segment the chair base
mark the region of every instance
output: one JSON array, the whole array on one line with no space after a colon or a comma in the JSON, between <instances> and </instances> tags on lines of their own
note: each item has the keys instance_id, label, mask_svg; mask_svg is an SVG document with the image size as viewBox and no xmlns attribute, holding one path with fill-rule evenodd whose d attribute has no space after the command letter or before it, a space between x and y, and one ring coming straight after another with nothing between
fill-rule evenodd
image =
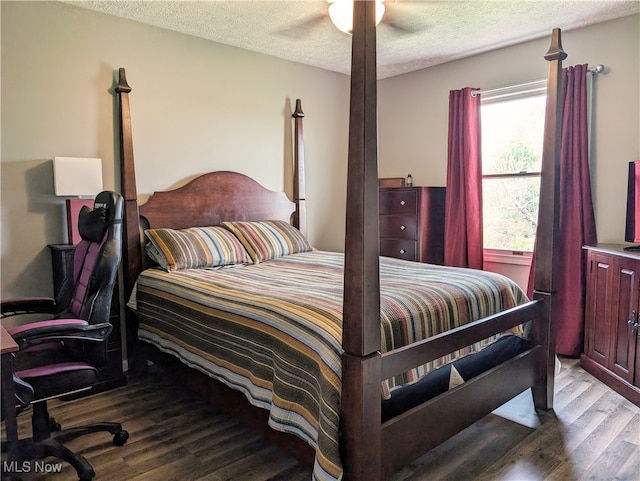
<instances>
[{"instance_id":1,"label":"chair base","mask_svg":"<svg viewBox=\"0 0 640 481\"><path fill-rule=\"evenodd\" d=\"M121 424L110 422L102 422L90 425L62 430L52 435L51 438L60 443L65 443L78 437L88 434L98 432L108 432L114 435L113 439L113 443L118 446L123 446L128 439L129 435L127 431L123 430Z\"/></svg>"},{"instance_id":2,"label":"chair base","mask_svg":"<svg viewBox=\"0 0 640 481\"><path fill-rule=\"evenodd\" d=\"M94 478L95 473L91 465L82 455L73 452L63 444L84 435L97 432L110 432L113 436L113 443L118 446L124 445L129 437L128 431L122 429L121 423L103 422L80 427L59 430L59 425L48 415L46 402L35 404L32 420L33 438L19 440L10 448L14 458L2 464L2 478L19 477L20 472L25 472L33 467L29 462L52 457L68 462L76 471L80 481L89 481ZM1 444L2 453L8 452L10 445L6 441Z\"/></svg>"},{"instance_id":3,"label":"chair base","mask_svg":"<svg viewBox=\"0 0 640 481\"><path fill-rule=\"evenodd\" d=\"M68 462L76 471L80 481L91 481L95 476L95 472L89 462L81 455L73 452L61 443L53 438L49 438L38 442L31 439L23 439L18 441L15 448L19 458L15 460L10 460L6 463L3 463L2 478L19 477L21 473L28 472L35 472L38 466L30 462L52 457ZM7 448L6 443L2 442L2 451L5 452Z\"/></svg>"}]
</instances>

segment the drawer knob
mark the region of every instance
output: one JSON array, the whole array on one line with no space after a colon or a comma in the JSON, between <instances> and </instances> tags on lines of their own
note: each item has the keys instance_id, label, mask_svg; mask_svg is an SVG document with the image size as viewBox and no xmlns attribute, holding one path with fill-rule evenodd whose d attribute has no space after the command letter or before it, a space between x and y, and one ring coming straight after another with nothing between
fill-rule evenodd
<instances>
[{"instance_id":1,"label":"drawer knob","mask_svg":"<svg viewBox=\"0 0 640 481\"><path fill-rule=\"evenodd\" d=\"M401 200L400 203L401 206L404 206L405 205L405 201L403 200Z\"/></svg>"},{"instance_id":2,"label":"drawer knob","mask_svg":"<svg viewBox=\"0 0 640 481\"><path fill-rule=\"evenodd\" d=\"M402 249L398 252L402 255L404 255L406 252L406 250Z\"/></svg>"},{"instance_id":3,"label":"drawer knob","mask_svg":"<svg viewBox=\"0 0 640 481\"><path fill-rule=\"evenodd\" d=\"M401 225L400 228L400 230L404 231L406 228L406 226L405 225Z\"/></svg>"}]
</instances>

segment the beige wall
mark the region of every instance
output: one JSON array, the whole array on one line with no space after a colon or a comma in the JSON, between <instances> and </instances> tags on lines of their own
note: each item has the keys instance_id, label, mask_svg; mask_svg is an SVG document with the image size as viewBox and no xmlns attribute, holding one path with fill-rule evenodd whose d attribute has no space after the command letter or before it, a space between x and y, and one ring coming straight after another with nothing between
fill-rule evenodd
<instances>
[{"instance_id":1,"label":"beige wall","mask_svg":"<svg viewBox=\"0 0 640 481\"><path fill-rule=\"evenodd\" d=\"M291 138L290 112L295 98L302 98L306 115L305 130L310 241L319 248L339 251L343 249L349 77L55 2L4 2L0 3L2 38L1 279L2 297L50 293L50 255L45 245L64 242L63 200L54 197L51 160L55 156L102 157L106 188L118 188L115 160L118 155L113 89L116 68L125 66L132 89L131 101L138 188L142 199L152 192L177 186L176 182L206 171L228 169L247 173L269 188L290 192ZM382 81L379 86L380 176L403 176L411 172L417 185L446 185L447 91L466 86L490 88L546 77L546 38ZM597 77L596 88L593 170L599 240L620 243L623 232L624 189L626 161L640 158L640 130L639 15L562 34L569 64L606 64L610 72Z\"/></svg>"},{"instance_id":2,"label":"beige wall","mask_svg":"<svg viewBox=\"0 0 640 481\"><path fill-rule=\"evenodd\" d=\"M125 67L132 90L131 103L138 190L142 199L154 191L172 188L176 182L210 170L236 170L250 175L270 189L291 191L291 110L297 97L303 100L307 154L307 187L310 241L320 248L338 250L343 248L345 188L349 77L75 7L57 2L1 2L2 49L1 268L2 297L51 293L50 255L46 245L65 242L63 199L54 197L51 159L56 156L102 157L105 188L118 189L119 183L115 160L118 156L113 88L116 69Z\"/></svg>"},{"instance_id":3,"label":"beige wall","mask_svg":"<svg viewBox=\"0 0 640 481\"><path fill-rule=\"evenodd\" d=\"M468 86L488 89L545 78L547 74L547 64L543 57L549 47L549 36L541 39L381 81L379 87L380 175L386 177L403 176L412 172L415 185L432 185L441 186L446 184L448 98L448 91ZM598 238L600 242L622 243L624 238L624 216L626 196L626 162L640 158L640 16L636 15L562 33L563 48L568 54L564 66L587 63L591 66L603 63L607 68L607 72L596 76L594 93L592 149L592 177Z\"/></svg>"}]
</instances>

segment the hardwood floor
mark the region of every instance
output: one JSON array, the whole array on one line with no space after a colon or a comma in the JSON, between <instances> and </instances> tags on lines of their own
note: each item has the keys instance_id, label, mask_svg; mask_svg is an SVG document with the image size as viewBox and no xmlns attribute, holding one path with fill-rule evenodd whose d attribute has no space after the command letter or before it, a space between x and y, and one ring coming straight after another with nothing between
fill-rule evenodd
<instances>
[{"instance_id":1,"label":"hardwood floor","mask_svg":"<svg viewBox=\"0 0 640 481\"><path fill-rule=\"evenodd\" d=\"M391 481L456 481L485 480L517 481L640 480L640 409L582 370L576 360L563 359L563 368L557 378L554 410L539 416L535 414L528 392L500 410L501 415L514 417L523 425L494 414L488 416L395 474ZM291 457L257 437L233 419L221 413L186 390L169 382L158 371L152 370L144 377L130 377L128 386L86 398L68 402L50 401L50 413L66 427L102 420L120 421L130 433L130 440L122 447L113 446L110 434L95 433L67 443L71 449L82 453L94 467L97 481L168 481L172 480L297 481L310 479L311 468L300 465ZM62 473L45 475L25 474L21 479L56 481L77 479L72 468L64 462ZM30 435L29 413L21 415L19 427L21 437ZM54 466L57 461L48 459Z\"/></svg>"}]
</instances>

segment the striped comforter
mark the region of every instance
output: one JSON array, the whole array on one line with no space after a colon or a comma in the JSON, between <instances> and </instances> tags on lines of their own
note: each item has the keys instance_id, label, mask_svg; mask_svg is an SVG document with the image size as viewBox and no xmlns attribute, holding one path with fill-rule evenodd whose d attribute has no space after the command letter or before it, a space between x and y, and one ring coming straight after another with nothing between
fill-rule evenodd
<instances>
[{"instance_id":1,"label":"striped comforter","mask_svg":"<svg viewBox=\"0 0 640 481\"><path fill-rule=\"evenodd\" d=\"M343 287L343 254L315 251L286 256L258 264L217 269L187 269L169 273L156 268L143 272L137 283L136 301L139 320L139 338L175 355L185 363L245 393L250 402L270 411L270 424L273 428L296 434L316 449L314 479L320 481L341 479L342 470L338 442L341 378L341 343ZM436 334L525 302L527 297L515 284L502 276L485 272L423 264L381 257L380 269L382 350L386 351ZM402 383L412 382L430 369L451 360L447 357L383 383L382 395L388 395Z\"/></svg>"}]
</instances>

